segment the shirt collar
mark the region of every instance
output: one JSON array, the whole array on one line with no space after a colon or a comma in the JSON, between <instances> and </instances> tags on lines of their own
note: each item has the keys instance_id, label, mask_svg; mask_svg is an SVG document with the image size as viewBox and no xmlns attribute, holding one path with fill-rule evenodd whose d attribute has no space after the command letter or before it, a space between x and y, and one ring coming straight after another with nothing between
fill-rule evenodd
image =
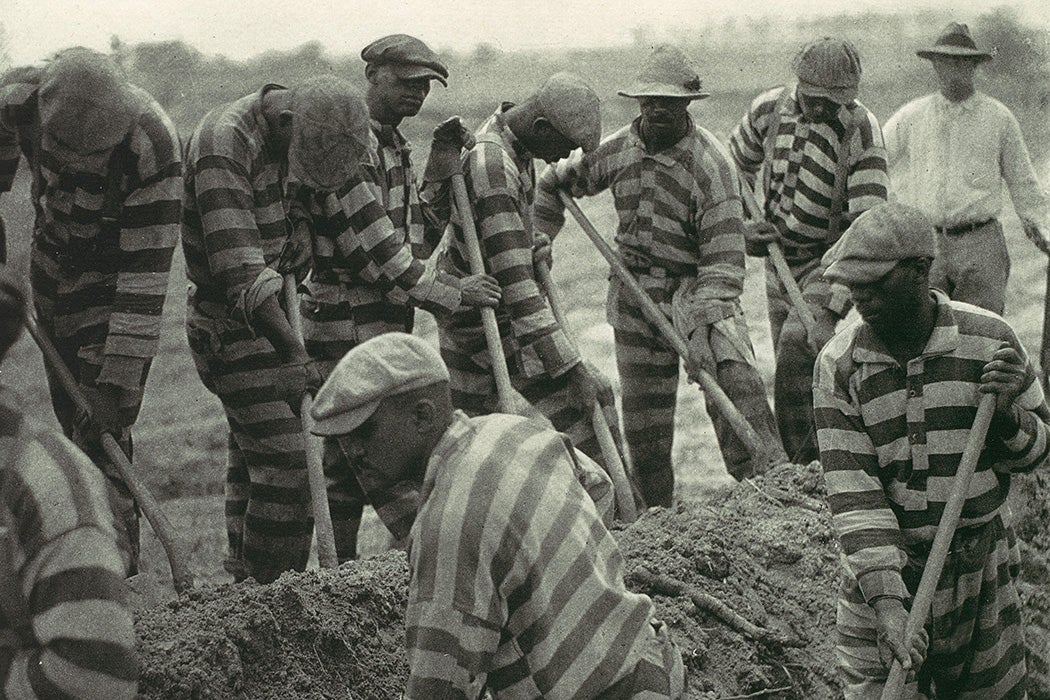
<instances>
[{"instance_id":1,"label":"shirt collar","mask_svg":"<svg viewBox=\"0 0 1050 700\"><path fill-rule=\"evenodd\" d=\"M971 111L977 108L978 103L977 96L977 91L962 101L956 102L949 101L939 90L934 97L936 108L943 110L966 111Z\"/></svg>"},{"instance_id":2,"label":"shirt collar","mask_svg":"<svg viewBox=\"0 0 1050 700\"><path fill-rule=\"evenodd\" d=\"M493 117L497 130L504 141L509 147L519 161L531 163L534 158L533 154L524 146L506 123L504 115L508 110L515 106L513 102L503 102L494 114Z\"/></svg>"},{"instance_id":3,"label":"shirt collar","mask_svg":"<svg viewBox=\"0 0 1050 700\"><path fill-rule=\"evenodd\" d=\"M268 155L275 161L285 161L287 157L281 158L280 154L276 153L275 145L270 137L270 129L263 110L263 98L269 91L287 89L284 85L269 83L262 86L256 94L256 98L253 102L252 111L259 132L262 136L264 147Z\"/></svg>"},{"instance_id":4,"label":"shirt collar","mask_svg":"<svg viewBox=\"0 0 1050 700\"><path fill-rule=\"evenodd\" d=\"M957 323L948 296L939 290L931 290L937 304L937 314L932 332L923 350L917 359L950 354L959 347L959 333ZM882 341L867 323L862 323L858 333L853 352L853 360L862 364L881 364L896 365L897 361L891 355Z\"/></svg>"},{"instance_id":5,"label":"shirt collar","mask_svg":"<svg viewBox=\"0 0 1050 700\"><path fill-rule=\"evenodd\" d=\"M403 150L411 150L408 142L397 126L382 123L371 117L370 122L371 128L377 139L380 147L386 147Z\"/></svg>"}]
</instances>

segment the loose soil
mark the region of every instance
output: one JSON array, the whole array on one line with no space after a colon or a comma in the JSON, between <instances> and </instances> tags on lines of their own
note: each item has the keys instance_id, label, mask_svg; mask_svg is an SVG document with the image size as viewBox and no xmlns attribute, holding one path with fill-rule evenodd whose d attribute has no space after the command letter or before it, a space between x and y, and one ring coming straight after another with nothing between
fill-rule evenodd
<instances>
[{"instance_id":1,"label":"loose soil","mask_svg":"<svg viewBox=\"0 0 1050 700\"><path fill-rule=\"evenodd\" d=\"M833 661L834 600L839 581L839 549L831 530L819 464L783 465L763 477L716 491L703 500L682 503L671 509L651 509L634 524L615 531L626 561L630 588L652 594L659 616L670 625L685 659L691 698L755 697L816 700L841 696ZM140 691L144 698L277 698L384 700L398 698L408 672L403 651L407 568L402 552L390 552L329 571L290 572L271 585L231 584L202 588L178 600L138 611L136 624L144 670ZM1014 498L1026 555L1021 587L1028 638L1033 700L1050 698L1050 569L1047 565L1050 479L1045 475L1020 478ZM643 569L681 581L695 590L721 600L744 619L788 643L758 642L696 607L687 597L664 595L649 588L640 574Z\"/></svg>"}]
</instances>

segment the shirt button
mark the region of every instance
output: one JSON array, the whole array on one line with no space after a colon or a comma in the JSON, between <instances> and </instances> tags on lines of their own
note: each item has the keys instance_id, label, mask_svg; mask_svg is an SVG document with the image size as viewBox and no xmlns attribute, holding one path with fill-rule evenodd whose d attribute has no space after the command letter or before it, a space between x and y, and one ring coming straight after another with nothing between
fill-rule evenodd
<instances>
[{"instance_id":1,"label":"shirt button","mask_svg":"<svg viewBox=\"0 0 1050 700\"><path fill-rule=\"evenodd\" d=\"M918 433L914 433L913 435L912 433L911 439L912 443L916 444L919 442L920 436Z\"/></svg>"},{"instance_id":2,"label":"shirt button","mask_svg":"<svg viewBox=\"0 0 1050 700\"><path fill-rule=\"evenodd\" d=\"M908 392L908 396L911 397L916 397L918 392L914 389L910 389Z\"/></svg>"}]
</instances>

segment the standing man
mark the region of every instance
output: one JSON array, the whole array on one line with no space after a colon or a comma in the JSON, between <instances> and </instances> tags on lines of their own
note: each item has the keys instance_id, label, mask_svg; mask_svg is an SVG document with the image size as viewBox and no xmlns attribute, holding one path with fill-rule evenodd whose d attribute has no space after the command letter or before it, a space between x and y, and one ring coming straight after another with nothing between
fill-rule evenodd
<instances>
[{"instance_id":1,"label":"standing man","mask_svg":"<svg viewBox=\"0 0 1050 700\"><path fill-rule=\"evenodd\" d=\"M557 193L562 187L575 196L592 195L611 188L620 223L616 238L621 259L689 343L688 371L699 367L711 373L754 428L764 444L779 445L779 437L754 358L739 300L745 273L745 249L739 185L727 152L710 132L695 124L687 109L691 101L706 98L695 67L679 49L665 44L651 52L634 86L618 94L639 100L640 117L605 139L594 152L552 165L540 179L536 210L537 228L553 236L565 221ZM616 355L621 382L626 436L647 504L670 506L673 497L674 473L671 461L675 408L679 378L679 358L649 322L615 275L611 280L606 312L615 334ZM752 455L709 401L708 408L729 474L740 479L763 473L768 466L765 455Z\"/></svg>"},{"instance_id":2,"label":"standing man","mask_svg":"<svg viewBox=\"0 0 1050 700\"><path fill-rule=\"evenodd\" d=\"M387 492L408 483L419 499L408 507L411 576L406 616L409 677L404 696L407 700L453 697L476 698L486 689L496 698L679 698L683 691L683 661L664 624L655 619L651 599L625 590L623 557L579 480L581 471L601 474L560 435L520 416L494 414L473 418L453 409L448 370L431 345L406 333L388 333L366 342L347 353L322 388L312 409L317 433L336 438L365 490Z\"/></svg>"},{"instance_id":3,"label":"standing man","mask_svg":"<svg viewBox=\"0 0 1050 700\"><path fill-rule=\"evenodd\" d=\"M136 657L132 613L128 605L123 577L126 565L107 496L107 482L96 466L64 436L45 429L22 415L17 395L0 386L0 696L7 698L62 698L121 700L135 698L139 667ZM0 264L0 361L21 333L25 311L21 284Z\"/></svg>"},{"instance_id":4,"label":"standing man","mask_svg":"<svg viewBox=\"0 0 1050 700\"><path fill-rule=\"evenodd\" d=\"M202 382L221 399L230 427L226 509L230 553L225 567L238 580L251 576L261 583L273 581L284 570L306 568L312 528L299 400L309 386L318 386L322 379L285 315L281 272L295 272L302 261L299 234L288 214L325 208L311 224L315 230L346 230L345 210L333 191L355 192L359 163L369 144L368 113L364 100L347 81L319 76L288 89L273 84L207 114L187 144L182 220L182 239L190 286L187 315L188 339Z\"/></svg>"},{"instance_id":5,"label":"standing man","mask_svg":"<svg viewBox=\"0 0 1050 700\"><path fill-rule=\"evenodd\" d=\"M768 242L781 244L789 268L817 322L814 338L808 338L797 311L793 311L783 285L771 264L766 267L768 309L776 361L774 403L777 424L789 460L803 464L818 458L812 419L812 374L816 354L811 345L822 346L833 335L836 324L850 309L846 288L830 284L821 278L820 257L831 247L854 218L887 197L886 155L879 124L875 116L856 100L861 74L860 58L851 42L827 37L807 44L795 59L796 84L773 89L758 96L731 135L730 150L737 166L753 186L761 169L763 175L760 190L764 198L764 221L751 223L748 229L748 254L766 256Z\"/></svg>"},{"instance_id":6,"label":"standing man","mask_svg":"<svg viewBox=\"0 0 1050 700\"><path fill-rule=\"evenodd\" d=\"M434 79L444 84L449 71L423 42L408 35L393 35L376 40L362 51L368 83L366 96L373 139L353 187L343 188L338 197L342 215L335 218L336 226L316 227L313 233L313 271L304 288L303 314L306 349L325 377L349 349L378 334L394 331L411 331L415 307L441 315L463 306L496 305L500 290L495 280L486 276L468 276L461 279L423 264L440 242L449 218L447 199L442 214L421 203L409 145L397 127L403 119L417 115ZM325 447L325 470L329 477L329 496L338 560L343 561L356 557L356 541L365 498L349 471L337 464L342 458L337 446L329 440ZM439 127L426 172L437 173L459 167L461 130L468 136L456 117Z\"/></svg>"},{"instance_id":7,"label":"standing man","mask_svg":"<svg viewBox=\"0 0 1050 700\"><path fill-rule=\"evenodd\" d=\"M931 284L954 298L1003 314L1010 262L999 216L1002 209L1004 184L1007 188L1026 234L1042 252L1050 251L1050 196L1037 179L1016 118L1004 104L975 90L974 79L977 66L993 57L978 49L966 24L950 23L933 46L916 51L919 57L930 60L941 90L905 104L887 121L884 131L895 198L925 212L933 220L937 233L938 255L930 272Z\"/></svg>"},{"instance_id":8,"label":"standing man","mask_svg":"<svg viewBox=\"0 0 1050 700\"><path fill-rule=\"evenodd\" d=\"M579 147L588 152L597 147L600 137L599 99L591 88L572 73L558 73L547 80L540 90L520 104L506 103L476 132L477 144L467 152L462 167L486 269L498 281L502 296L496 315L513 386L560 431L569 435L577 447L597 461L602 457L590 419L590 408L600 394L605 401L610 393L585 365L563 329L559 326L534 275L534 250L539 244L532 225L535 190L534 158L553 163ZM487 353L481 317L478 309L461 309L450 316L438 318L441 352L452 374L451 387L454 405L472 415L496 411L496 386ZM444 268L459 278L470 272L461 222L453 218L454 234Z\"/></svg>"},{"instance_id":9,"label":"standing man","mask_svg":"<svg viewBox=\"0 0 1050 700\"><path fill-rule=\"evenodd\" d=\"M894 657L907 668L917 665L919 690L929 697L991 700L1025 697L1025 662L1019 598L1015 586L1020 560L1007 500L1012 473L1025 472L1045 463L1050 447L1050 415L1034 370L1011 327L1001 317L930 289L928 275L935 250L933 224L922 212L897 202L874 207L857 218L830 255L826 276L848 286L861 320L833 337L819 356L814 383L816 423L829 503L849 573L837 607L838 661L847 681L846 698L879 698ZM924 632L915 640L903 640L907 601L915 594L958 468L981 394L996 394L996 410L967 497Z\"/></svg>"},{"instance_id":10,"label":"standing man","mask_svg":"<svg viewBox=\"0 0 1050 700\"><path fill-rule=\"evenodd\" d=\"M144 91L130 84L108 57L81 47L59 52L40 72L22 72L22 78L0 89L0 192L10 191L22 154L32 170L32 197L36 212L31 251L31 284L40 327L51 340L92 406L93 421L85 421L55 377L49 376L53 406L63 430L102 469L112 484L112 500L131 573L136 572L139 548L138 514L130 492L100 445L98 431L111 433L131 458L131 429L137 418L150 365L157 350L172 254L178 236L179 198L182 169L180 144L176 129L159 105Z\"/></svg>"}]
</instances>

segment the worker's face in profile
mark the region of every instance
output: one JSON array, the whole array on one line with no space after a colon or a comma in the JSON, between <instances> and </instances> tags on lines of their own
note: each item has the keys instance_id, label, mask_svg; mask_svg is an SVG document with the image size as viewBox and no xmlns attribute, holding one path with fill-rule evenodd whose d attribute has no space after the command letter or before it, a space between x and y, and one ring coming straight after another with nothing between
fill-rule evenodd
<instances>
[{"instance_id":1,"label":"worker's face in profile","mask_svg":"<svg viewBox=\"0 0 1050 700\"><path fill-rule=\"evenodd\" d=\"M855 307L861 318L873 328L880 337L892 336L901 319L919 311L925 297L929 294L928 281L929 262L924 259L913 258L898 262L893 268L879 279L869 283L847 283Z\"/></svg>"},{"instance_id":2,"label":"worker's face in profile","mask_svg":"<svg viewBox=\"0 0 1050 700\"><path fill-rule=\"evenodd\" d=\"M421 484L428 456L422 447L423 443L413 411L405 407L396 395L383 400L371 417L350 433L339 438L339 443L362 487L366 492L385 488L407 481Z\"/></svg>"},{"instance_id":3,"label":"worker's face in profile","mask_svg":"<svg viewBox=\"0 0 1050 700\"><path fill-rule=\"evenodd\" d=\"M417 116L430 90L431 79L427 77L405 79L398 76L391 66L368 67L367 75L370 85L370 103L374 109L378 105L380 113L371 115L384 123L395 123L404 118Z\"/></svg>"},{"instance_id":4,"label":"worker's face in profile","mask_svg":"<svg viewBox=\"0 0 1050 700\"><path fill-rule=\"evenodd\" d=\"M577 144L559 132L546 119L539 119L533 124L533 138L527 147L533 155L547 163L553 163L567 157L577 148Z\"/></svg>"},{"instance_id":5,"label":"worker's face in profile","mask_svg":"<svg viewBox=\"0 0 1050 700\"><path fill-rule=\"evenodd\" d=\"M973 91L975 73L978 63L975 59L963 57L942 56L931 59L932 65L941 86L942 91L948 94L968 94Z\"/></svg>"},{"instance_id":6,"label":"worker's face in profile","mask_svg":"<svg viewBox=\"0 0 1050 700\"><path fill-rule=\"evenodd\" d=\"M841 105L826 97L821 96L807 95L800 90L797 94L800 108L804 117L811 122L822 123L826 123L834 119L840 109Z\"/></svg>"}]
</instances>

